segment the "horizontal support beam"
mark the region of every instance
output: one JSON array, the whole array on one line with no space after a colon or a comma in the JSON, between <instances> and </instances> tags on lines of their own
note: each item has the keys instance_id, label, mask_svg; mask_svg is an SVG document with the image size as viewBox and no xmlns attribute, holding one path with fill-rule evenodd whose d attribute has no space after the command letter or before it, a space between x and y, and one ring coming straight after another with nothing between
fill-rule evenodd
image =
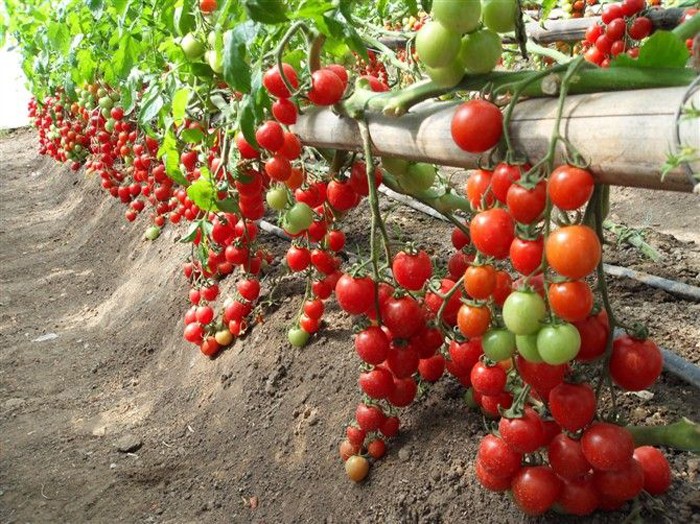
<instances>
[{"instance_id":1,"label":"horizontal support beam","mask_svg":"<svg viewBox=\"0 0 700 524\"><path fill-rule=\"evenodd\" d=\"M686 88L654 89L569 96L565 103L561 127L563 133L591 163L591 170L598 182L612 185L689 192L693 187L684 171L678 167L661 180L661 169L671 149L675 124L675 114L683 99ZM393 156L445 166L476 168L480 157L460 150L452 140L450 129L452 117L458 103L427 101L416 106L407 114L395 119L376 113L366 114L375 154ZM556 116L558 99L538 98L519 103L514 110L510 129L514 146L535 161L546 155ZM353 119L336 115L329 109L312 108L301 115L293 129L304 144L322 148L350 150L361 150L362 146L357 124ZM686 142L700 147L700 119L689 119L681 123L681 138ZM693 98L696 107L700 106L700 91ZM693 167L695 173L700 172L700 166L697 162ZM560 154L558 162L564 161Z\"/></svg>"}]
</instances>

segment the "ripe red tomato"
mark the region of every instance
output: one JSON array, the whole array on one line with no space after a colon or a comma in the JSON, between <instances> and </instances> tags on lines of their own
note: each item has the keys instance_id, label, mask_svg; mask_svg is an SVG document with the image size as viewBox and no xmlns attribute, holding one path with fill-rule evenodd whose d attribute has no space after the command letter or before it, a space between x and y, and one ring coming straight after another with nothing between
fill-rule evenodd
<instances>
[{"instance_id":1,"label":"ripe red tomato","mask_svg":"<svg viewBox=\"0 0 700 524\"><path fill-rule=\"evenodd\" d=\"M521 467L522 455L511 448L500 438L492 434L488 434L480 442L477 454L477 461L485 471L499 478L510 478L519 471Z\"/></svg>"},{"instance_id":2,"label":"ripe red tomato","mask_svg":"<svg viewBox=\"0 0 700 524\"><path fill-rule=\"evenodd\" d=\"M589 171L569 165L564 165L556 168L550 175L547 185L547 189L551 200L554 205L560 209L565 210L574 210L579 208L585 204L590 198L594 189L594 180ZM624 21L620 20L624 25Z\"/></svg>"},{"instance_id":3,"label":"ripe red tomato","mask_svg":"<svg viewBox=\"0 0 700 524\"><path fill-rule=\"evenodd\" d=\"M278 154L291 161L298 159L301 155L302 150L302 146L301 142L297 136L293 133L285 131L284 134L284 142L283 146L279 149Z\"/></svg>"},{"instance_id":4,"label":"ripe red tomato","mask_svg":"<svg viewBox=\"0 0 700 524\"><path fill-rule=\"evenodd\" d=\"M591 515L599 506L599 496L595 488L592 476L588 476L573 480L564 480L561 494L559 498L558 502L566 513L579 516Z\"/></svg>"},{"instance_id":5,"label":"ripe red tomato","mask_svg":"<svg viewBox=\"0 0 700 524\"><path fill-rule=\"evenodd\" d=\"M507 443L510 448L519 453L532 453L541 447L543 440L544 430L541 418L530 406L525 408L522 418L510 418L502 417L499 422L498 429L502 439Z\"/></svg>"},{"instance_id":6,"label":"ripe red tomato","mask_svg":"<svg viewBox=\"0 0 700 524\"><path fill-rule=\"evenodd\" d=\"M490 191L490 187L493 171L479 169L470 172L469 178L467 179L465 192L471 206L474 210L487 209L493 206L494 202L494 194Z\"/></svg>"},{"instance_id":7,"label":"ripe red tomato","mask_svg":"<svg viewBox=\"0 0 700 524\"><path fill-rule=\"evenodd\" d=\"M377 431L381 426L385 419L385 415L379 407L375 406L369 406L361 402L356 409L355 418L360 428L366 432Z\"/></svg>"},{"instance_id":8,"label":"ripe red tomato","mask_svg":"<svg viewBox=\"0 0 700 524\"><path fill-rule=\"evenodd\" d=\"M525 514L532 516L541 515L550 509L558 499L562 489L562 482L549 466L536 466L534 467L524 467L514 476L511 487L514 499L516 503Z\"/></svg>"},{"instance_id":9,"label":"ripe red tomato","mask_svg":"<svg viewBox=\"0 0 700 524\"><path fill-rule=\"evenodd\" d=\"M295 104L287 98L282 98L273 102L271 109L273 115L278 122L285 125L290 126L296 123L297 119L297 108Z\"/></svg>"},{"instance_id":10,"label":"ripe red tomato","mask_svg":"<svg viewBox=\"0 0 700 524\"><path fill-rule=\"evenodd\" d=\"M550 391L562 382L568 370L568 364L563 364L554 366L544 363L536 363L527 361L521 355L516 355L516 366L524 382L530 385L542 398L548 398Z\"/></svg>"},{"instance_id":11,"label":"ripe red tomato","mask_svg":"<svg viewBox=\"0 0 700 524\"><path fill-rule=\"evenodd\" d=\"M632 458L634 450L634 444L632 436L626 428L609 423L597 422L584 431L581 441L581 448L584 455L593 468L602 471L619 471L627 468Z\"/></svg>"},{"instance_id":12,"label":"ripe red tomato","mask_svg":"<svg viewBox=\"0 0 700 524\"><path fill-rule=\"evenodd\" d=\"M291 245L286 254L286 261L291 270L295 272L302 271L307 268L310 263L310 254L307 248Z\"/></svg>"},{"instance_id":13,"label":"ripe red tomato","mask_svg":"<svg viewBox=\"0 0 700 524\"><path fill-rule=\"evenodd\" d=\"M670 486L672 478L671 470L668 461L660 450L651 446L643 446L635 449L633 456L636 461L641 465L644 473L644 490L650 494L655 496L665 493Z\"/></svg>"},{"instance_id":14,"label":"ripe red tomato","mask_svg":"<svg viewBox=\"0 0 700 524\"><path fill-rule=\"evenodd\" d=\"M530 224L539 220L544 212L546 205L546 185L544 181L540 181L532 188L527 188L515 183L509 187L506 197L506 203L512 218L518 222L525 224Z\"/></svg>"},{"instance_id":15,"label":"ripe red tomato","mask_svg":"<svg viewBox=\"0 0 700 524\"><path fill-rule=\"evenodd\" d=\"M490 265L471 265L466 271L464 277L464 286L468 295L477 300L484 300L490 297L496 286L496 271L494 267Z\"/></svg>"},{"instance_id":16,"label":"ripe red tomato","mask_svg":"<svg viewBox=\"0 0 700 524\"><path fill-rule=\"evenodd\" d=\"M390 438L396 436L398 433L400 422L399 418L395 416L386 417L380 428L380 431L383 436Z\"/></svg>"},{"instance_id":17,"label":"ripe red tomato","mask_svg":"<svg viewBox=\"0 0 700 524\"><path fill-rule=\"evenodd\" d=\"M363 393L374 399L383 399L387 397L393 392L394 386L394 380L390 371L382 367L376 367L372 370L360 374L358 381L359 386Z\"/></svg>"},{"instance_id":18,"label":"ripe red tomato","mask_svg":"<svg viewBox=\"0 0 700 524\"><path fill-rule=\"evenodd\" d=\"M591 471L591 467L582 452L580 442L571 438L564 433L560 433L552 439L547 448L549 463L553 470L561 477L565 479L572 480L579 479Z\"/></svg>"},{"instance_id":19,"label":"ripe red tomato","mask_svg":"<svg viewBox=\"0 0 700 524\"><path fill-rule=\"evenodd\" d=\"M457 315L457 324L460 331L465 337L470 338L478 337L484 334L490 325L491 317L490 309L486 306L476 306L464 304L460 308Z\"/></svg>"},{"instance_id":20,"label":"ripe red tomato","mask_svg":"<svg viewBox=\"0 0 700 524\"><path fill-rule=\"evenodd\" d=\"M360 332L355 336L354 345L357 353L363 361L373 365L378 365L385 361L390 349L390 343L388 338L382 329L376 326L371 326Z\"/></svg>"},{"instance_id":21,"label":"ripe red tomato","mask_svg":"<svg viewBox=\"0 0 700 524\"><path fill-rule=\"evenodd\" d=\"M320 69L312 73L312 86L307 95L310 101L315 104L321 106L327 106L332 105L340 101L345 90L345 85L334 71L327 69Z\"/></svg>"},{"instance_id":22,"label":"ripe red tomato","mask_svg":"<svg viewBox=\"0 0 700 524\"><path fill-rule=\"evenodd\" d=\"M477 460L475 463L475 471L477 479L482 486L488 490L497 492L509 490L511 483L511 477L507 476L503 477L498 476L491 473L485 469L481 461Z\"/></svg>"},{"instance_id":23,"label":"ripe red tomato","mask_svg":"<svg viewBox=\"0 0 700 524\"><path fill-rule=\"evenodd\" d=\"M451 125L452 138L461 149L471 153L481 153L490 149L496 145L502 136L502 130L503 117L498 107L491 103L483 100L471 100L460 105L455 112Z\"/></svg>"},{"instance_id":24,"label":"ripe red tomato","mask_svg":"<svg viewBox=\"0 0 700 524\"><path fill-rule=\"evenodd\" d=\"M595 232L590 227L583 225L573 225L559 228L552 232L545 242L545 254L550 266L560 274L571 279L580 279L586 276L594 270L600 261L602 254L601 244Z\"/></svg>"},{"instance_id":25,"label":"ripe red tomato","mask_svg":"<svg viewBox=\"0 0 700 524\"><path fill-rule=\"evenodd\" d=\"M403 346L391 344L388 356L387 355L386 364L393 375L397 378L403 379L409 377L417 371L420 358L418 351L411 343Z\"/></svg>"},{"instance_id":26,"label":"ripe red tomato","mask_svg":"<svg viewBox=\"0 0 700 524\"><path fill-rule=\"evenodd\" d=\"M466 246L470 243L470 239L468 235L462 231L462 229L456 227L452 230L451 237L451 241L453 246L456 250L460 250Z\"/></svg>"},{"instance_id":27,"label":"ripe red tomato","mask_svg":"<svg viewBox=\"0 0 700 524\"><path fill-rule=\"evenodd\" d=\"M282 148L284 144L284 131L280 124L277 122L270 120L263 123L256 131L256 139L260 146L270 151L275 152Z\"/></svg>"},{"instance_id":28,"label":"ripe red tomato","mask_svg":"<svg viewBox=\"0 0 700 524\"><path fill-rule=\"evenodd\" d=\"M621 3L612 3L606 4L603 8L601 18L602 22L607 25L612 21L616 19L624 17L624 15Z\"/></svg>"},{"instance_id":29,"label":"ripe red tomato","mask_svg":"<svg viewBox=\"0 0 700 524\"><path fill-rule=\"evenodd\" d=\"M291 176L292 168L289 160L281 155L277 154L268 159L265 164L265 172L269 177L270 179L282 182L286 181Z\"/></svg>"},{"instance_id":30,"label":"ripe red tomato","mask_svg":"<svg viewBox=\"0 0 700 524\"><path fill-rule=\"evenodd\" d=\"M392 262L392 269L393 275L399 285L407 289L416 291L422 289L425 283L432 275L432 263L430 257L424 250L421 250L414 254L403 251L396 254Z\"/></svg>"},{"instance_id":31,"label":"ripe red tomato","mask_svg":"<svg viewBox=\"0 0 700 524\"><path fill-rule=\"evenodd\" d=\"M216 10L218 6L217 4L217 0L200 0L200 10L204 13L210 13Z\"/></svg>"},{"instance_id":32,"label":"ripe red tomato","mask_svg":"<svg viewBox=\"0 0 700 524\"><path fill-rule=\"evenodd\" d=\"M594 301L593 293L588 285L585 281L577 280L579 281L571 281L555 283L551 284L548 291L548 296L551 309L557 316L567 321L572 322L582 321L590 314Z\"/></svg>"},{"instance_id":33,"label":"ripe red tomato","mask_svg":"<svg viewBox=\"0 0 700 524\"><path fill-rule=\"evenodd\" d=\"M263 75L263 84L270 94L279 98L289 98L291 94L284 83L278 68L276 64ZM299 84L297 74L294 68L290 64L283 63L283 70L285 75L291 86L295 89L297 89Z\"/></svg>"},{"instance_id":34,"label":"ripe red tomato","mask_svg":"<svg viewBox=\"0 0 700 524\"><path fill-rule=\"evenodd\" d=\"M381 438L377 438L368 443L367 447L367 451L371 457L376 460L380 459L385 455L386 451L386 444Z\"/></svg>"},{"instance_id":35,"label":"ripe red tomato","mask_svg":"<svg viewBox=\"0 0 700 524\"><path fill-rule=\"evenodd\" d=\"M596 407L597 403L594 391L588 384L583 383L577 384L561 383L552 389L549 395L549 404L550 410L555 421L564 429L571 432L575 432L583 428L590 423L595 415Z\"/></svg>"},{"instance_id":36,"label":"ripe red tomato","mask_svg":"<svg viewBox=\"0 0 700 524\"><path fill-rule=\"evenodd\" d=\"M642 490L644 486L644 471L639 463L633 457L623 469L609 471L595 470L593 476L593 481L595 486L601 497L618 501L625 501L630 500L637 496Z\"/></svg>"},{"instance_id":37,"label":"ripe red tomato","mask_svg":"<svg viewBox=\"0 0 700 524\"><path fill-rule=\"evenodd\" d=\"M519 273L525 276L533 274L542 265L542 257L544 249L544 241L541 236L535 240L525 240L516 237L511 244L509 251L509 258L514 269Z\"/></svg>"},{"instance_id":38,"label":"ripe red tomato","mask_svg":"<svg viewBox=\"0 0 700 524\"><path fill-rule=\"evenodd\" d=\"M369 192L369 185L367 181L366 168L366 163L359 161L353 163L349 180L349 184L358 195L364 196L368 196ZM374 170L374 183L375 187L381 185L383 177L381 168L377 167Z\"/></svg>"},{"instance_id":39,"label":"ripe red tomato","mask_svg":"<svg viewBox=\"0 0 700 524\"><path fill-rule=\"evenodd\" d=\"M635 40L640 40L648 36L651 32L653 28L653 24L649 18L642 16L635 19L631 24L628 29L628 33L631 38Z\"/></svg>"},{"instance_id":40,"label":"ripe red tomato","mask_svg":"<svg viewBox=\"0 0 700 524\"><path fill-rule=\"evenodd\" d=\"M612 354L609 365L610 374L614 382L622 388L628 391L639 391L647 388L653 384L659 376L663 367L663 356L657 345L651 339L639 340L625 335L614 340Z\"/></svg>"},{"instance_id":41,"label":"ripe red tomato","mask_svg":"<svg viewBox=\"0 0 700 524\"><path fill-rule=\"evenodd\" d=\"M436 382L443 375L445 368L445 359L440 353L428 358L419 360L418 371L422 379L428 382Z\"/></svg>"},{"instance_id":42,"label":"ripe red tomato","mask_svg":"<svg viewBox=\"0 0 700 524\"><path fill-rule=\"evenodd\" d=\"M576 359L585 362L597 359L604 354L607 342L607 338L609 333L609 325L607 315L604 309L596 315L592 315L581 321L575 322L573 324L579 332L581 339L581 347Z\"/></svg>"},{"instance_id":43,"label":"ripe red tomato","mask_svg":"<svg viewBox=\"0 0 700 524\"><path fill-rule=\"evenodd\" d=\"M374 299L374 282L368 277L356 278L348 274L343 274L338 281L335 288L336 297L341 308L348 313L354 315L358 315L366 312L371 306Z\"/></svg>"},{"instance_id":44,"label":"ripe red tomato","mask_svg":"<svg viewBox=\"0 0 700 524\"><path fill-rule=\"evenodd\" d=\"M472 369L470 375L471 383L475 390L483 395L490 396L494 396L499 394L504 390L507 379L507 375L503 368L497 365L489 367L481 362L477 362Z\"/></svg>"},{"instance_id":45,"label":"ripe red tomato","mask_svg":"<svg viewBox=\"0 0 700 524\"><path fill-rule=\"evenodd\" d=\"M409 296L404 296L399 298L390 297L382 307L381 312L383 322L396 338L408 339L420 332L425 327L425 319L420 306L416 300Z\"/></svg>"},{"instance_id":46,"label":"ripe red tomato","mask_svg":"<svg viewBox=\"0 0 700 524\"><path fill-rule=\"evenodd\" d=\"M394 389L388 397L388 401L394 406L399 407L406 407L414 400L417 393L417 386L415 381L410 377L401 379L395 378L394 381Z\"/></svg>"},{"instance_id":47,"label":"ripe red tomato","mask_svg":"<svg viewBox=\"0 0 700 524\"><path fill-rule=\"evenodd\" d=\"M496 199L500 202L504 204L506 203L506 197L511 186L520 179L523 171L527 171L530 166L525 166L510 164L504 162L497 165L494 169L491 181L491 189Z\"/></svg>"},{"instance_id":48,"label":"ripe red tomato","mask_svg":"<svg viewBox=\"0 0 700 524\"><path fill-rule=\"evenodd\" d=\"M327 196L329 204L335 209L339 211L346 211L356 206L359 201L357 194L349 183L336 180L332 180L327 187Z\"/></svg>"},{"instance_id":49,"label":"ripe red tomato","mask_svg":"<svg viewBox=\"0 0 700 524\"><path fill-rule=\"evenodd\" d=\"M500 208L493 208L476 214L472 219L470 225L470 234L473 245L481 252L486 255L499 259L507 258L509 252L510 246L514 238L514 224L512 219L508 212Z\"/></svg>"}]
</instances>

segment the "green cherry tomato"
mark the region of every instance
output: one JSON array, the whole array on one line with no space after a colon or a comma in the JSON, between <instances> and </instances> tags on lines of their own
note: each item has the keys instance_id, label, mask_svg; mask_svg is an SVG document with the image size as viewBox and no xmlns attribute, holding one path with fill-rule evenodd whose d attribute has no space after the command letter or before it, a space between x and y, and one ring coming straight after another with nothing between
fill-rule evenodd
<instances>
[{"instance_id":1,"label":"green cherry tomato","mask_svg":"<svg viewBox=\"0 0 700 524\"><path fill-rule=\"evenodd\" d=\"M516 339L515 335L506 329L493 329L486 332L482 338L482 345L484 353L488 358L494 361L501 361L509 358L514 354L516 347Z\"/></svg>"},{"instance_id":2,"label":"green cherry tomato","mask_svg":"<svg viewBox=\"0 0 700 524\"><path fill-rule=\"evenodd\" d=\"M432 164L416 163L409 166L407 172L404 176L400 177L399 182L403 189L410 194L415 194L428 189L432 186L438 173Z\"/></svg>"},{"instance_id":3,"label":"green cherry tomato","mask_svg":"<svg viewBox=\"0 0 700 524\"><path fill-rule=\"evenodd\" d=\"M381 158L382 165L386 171L393 175L398 177L406 174L409 166L409 162L400 158L385 156Z\"/></svg>"},{"instance_id":4,"label":"green cherry tomato","mask_svg":"<svg viewBox=\"0 0 700 524\"><path fill-rule=\"evenodd\" d=\"M425 67L426 72L430 78L438 87L449 88L456 86L465 75L465 69L462 64L461 60L457 59L452 63L446 66L437 68Z\"/></svg>"},{"instance_id":5,"label":"green cherry tomato","mask_svg":"<svg viewBox=\"0 0 700 524\"><path fill-rule=\"evenodd\" d=\"M220 74L223 72L223 56L217 53L213 50L209 50L205 52L205 57L210 67L215 73Z\"/></svg>"},{"instance_id":6,"label":"green cherry tomato","mask_svg":"<svg viewBox=\"0 0 700 524\"><path fill-rule=\"evenodd\" d=\"M306 204L298 201L285 215L284 220L285 228L292 234L296 234L308 228L313 221L313 210Z\"/></svg>"},{"instance_id":7,"label":"green cherry tomato","mask_svg":"<svg viewBox=\"0 0 700 524\"><path fill-rule=\"evenodd\" d=\"M554 324L543 327L539 332L537 336L537 346L540 356L545 363L552 365L559 365L570 361L575 358L580 349L581 343L580 335L576 327L569 323Z\"/></svg>"},{"instance_id":8,"label":"green cherry tomato","mask_svg":"<svg viewBox=\"0 0 700 524\"><path fill-rule=\"evenodd\" d=\"M504 323L509 330L517 335L528 335L536 333L540 328L540 322L545 318L546 312L546 307L543 299L537 293L528 291L515 291L510 294L505 301L502 311Z\"/></svg>"},{"instance_id":9,"label":"green cherry tomato","mask_svg":"<svg viewBox=\"0 0 700 524\"><path fill-rule=\"evenodd\" d=\"M461 34L451 31L447 29L437 22L428 22L419 31L416 37L415 47L420 59L426 66L434 68L443 67L448 65L454 61L458 54L461 46Z\"/></svg>"},{"instance_id":10,"label":"green cherry tomato","mask_svg":"<svg viewBox=\"0 0 700 524\"><path fill-rule=\"evenodd\" d=\"M538 352L537 341L537 334L533 334L529 335L518 335L515 337L516 347L519 354L526 360L533 363L541 363L542 359Z\"/></svg>"},{"instance_id":11,"label":"green cherry tomato","mask_svg":"<svg viewBox=\"0 0 700 524\"><path fill-rule=\"evenodd\" d=\"M145 231L144 236L147 240L151 240L151 241L155 240L160 236L161 230L159 227L155 226L151 226Z\"/></svg>"},{"instance_id":12,"label":"green cherry tomato","mask_svg":"<svg viewBox=\"0 0 700 524\"><path fill-rule=\"evenodd\" d=\"M193 33L187 33L182 39L180 44L187 59L191 61L196 60L204 54L206 49L203 43L196 39Z\"/></svg>"},{"instance_id":13,"label":"green cherry tomato","mask_svg":"<svg viewBox=\"0 0 700 524\"><path fill-rule=\"evenodd\" d=\"M305 346L308 341L310 336L309 333L298 327L293 328L289 329L288 334L288 339L291 345L295 347L301 347Z\"/></svg>"},{"instance_id":14,"label":"green cherry tomato","mask_svg":"<svg viewBox=\"0 0 700 524\"><path fill-rule=\"evenodd\" d=\"M274 187L269 190L266 194L266 200L270 208L279 211L284 210L288 202L287 197L287 192L284 188L280 187Z\"/></svg>"},{"instance_id":15,"label":"green cherry tomato","mask_svg":"<svg viewBox=\"0 0 700 524\"><path fill-rule=\"evenodd\" d=\"M432 17L445 27L450 30L460 34L472 31L478 27L481 13L481 4L480 0L433 0L431 11Z\"/></svg>"},{"instance_id":16,"label":"green cherry tomato","mask_svg":"<svg viewBox=\"0 0 700 524\"><path fill-rule=\"evenodd\" d=\"M517 11L517 4L516 0L483 0L482 5L482 19L486 27L499 33L506 33L514 30Z\"/></svg>"},{"instance_id":17,"label":"green cherry tomato","mask_svg":"<svg viewBox=\"0 0 700 524\"><path fill-rule=\"evenodd\" d=\"M502 52L501 38L497 33L489 29L483 29L467 35L463 38L459 56L460 61L469 72L477 74L484 74L492 71L499 62Z\"/></svg>"}]
</instances>

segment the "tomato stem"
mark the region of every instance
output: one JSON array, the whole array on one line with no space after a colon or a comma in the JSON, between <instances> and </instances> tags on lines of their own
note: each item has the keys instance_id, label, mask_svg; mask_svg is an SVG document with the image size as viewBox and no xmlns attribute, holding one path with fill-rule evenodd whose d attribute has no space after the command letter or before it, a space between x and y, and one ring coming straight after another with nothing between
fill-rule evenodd
<instances>
[{"instance_id":1,"label":"tomato stem","mask_svg":"<svg viewBox=\"0 0 700 524\"><path fill-rule=\"evenodd\" d=\"M684 417L682 419L672 424L660 426L627 426L634 439L636 446L652 445L669 447L675 449L689 451L697 454L700 453L700 425Z\"/></svg>"}]
</instances>

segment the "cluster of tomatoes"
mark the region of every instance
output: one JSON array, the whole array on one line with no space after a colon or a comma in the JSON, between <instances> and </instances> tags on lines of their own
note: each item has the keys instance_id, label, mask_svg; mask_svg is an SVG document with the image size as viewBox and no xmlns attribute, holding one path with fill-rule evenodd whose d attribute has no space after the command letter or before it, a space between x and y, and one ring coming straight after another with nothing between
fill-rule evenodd
<instances>
[{"instance_id":1,"label":"cluster of tomatoes","mask_svg":"<svg viewBox=\"0 0 700 524\"><path fill-rule=\"evenodd\" d=\"M650 35L653 30L653 23L649 18L640 14L646 7L646 0L623 0L622 2L606 4L603 8L601 16L601 24L596 24L589 27L586 32L584 44L587 49L584 54L585 59L590 62L602 67L608 67L611 59L620 54L626 53L635 59L639 53L639 42Z\"/></svg>"},{"instance_id":2,"label":"cluster of tomatoes","mask_svg":"<svg viewBox=\"0 0 700 524\"><path fill-rule=\"evenodd\" d=\"M530 407L525 407L521 417L512 419L502 418L498 425L498 435L488 434L480 443L475 464L476 477L485 488L492 491L511 491L515 502L525 514L533 516L542 514L554 507L564 513L581 516L589 515L597 509L615 510L644 491L651 495L660 495L669 488L671 481L671 470L666 458L658 449L650 446L635 447L632 435L624 427L605 422L590 422L595 412L595 395L588 386L562 384L552 390L550 408L554 414L554 421L543 420L539 414ZM547 464L541 461L546 454Z\"/></svg>"},{"instance_id":3,"label":"cluster of tomatoes","mask_svg":"<svg viewBox=\"0 0 700 524\"><path fill-rule=\"evenodd\" d=\"M58 91L55 96L49 96L39 105L35 99L30 100L28 107L29 116L34 120L34 124L38 131L40 144L40 154L50 156L59 162L70 162L71 170L77 170L81 166L89 152L90 138L83 133L87 116L69 104L68 100L62 91Z\"/></svg>"},{"instance_id":4,"label":"cluster of tomatoes","mask_svg":"<svg viewBox=\"0 0 700 524\"><path fill-rule=\"evenodd\" d=\"M561 7L569 18L579 18L583 17L586 13L586 7L594 6L598 4L598 0L575 0L571 1L567 0L563 0L561 3Z\"/></svg>"}]
</instances>

